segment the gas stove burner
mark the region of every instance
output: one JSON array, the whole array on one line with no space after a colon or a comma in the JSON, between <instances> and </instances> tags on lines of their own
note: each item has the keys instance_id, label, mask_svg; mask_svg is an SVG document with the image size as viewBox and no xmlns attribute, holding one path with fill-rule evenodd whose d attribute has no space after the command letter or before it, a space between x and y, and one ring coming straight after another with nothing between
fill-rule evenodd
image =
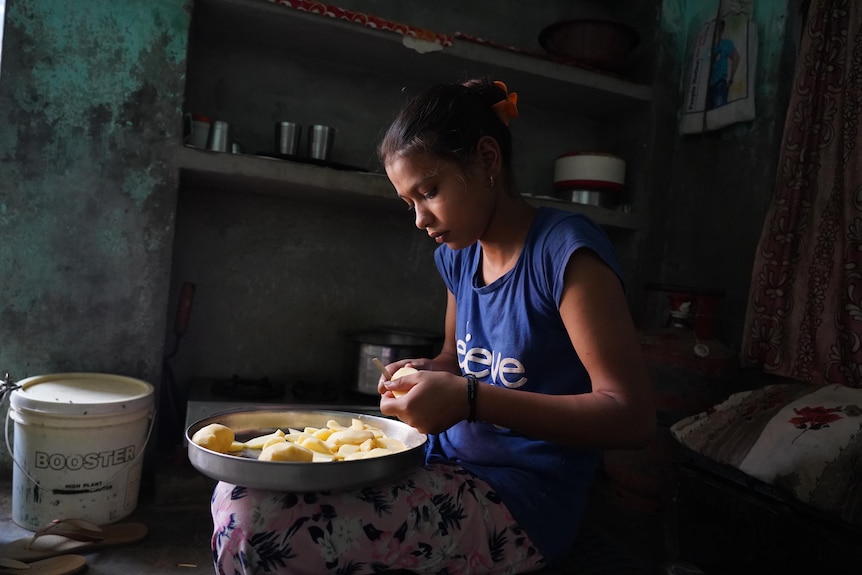
<instances>
[{"instance_id":1,"label":"gas stove burner","mask_svg":"<svg viewBox=\"0 0 862 575\"><path fill-rule=\"evenodd\" d=\"M323 383L305 382L300 380L292 385L291 392L294 398L301 401L315 402L320 403L333 402L339 399L338 389L334 386L328 383Z\"/></svg>"},{"instance_id":2,"label":"gas stove burner","mask_svg":"<svg viewBox=\"0 0 862 575\"><path fill-rule=\"evenodd\" d=\"M257 400L278 398L284 395L284 382L271 382L268 377L256 379L244 379L234 374L230 379L224 380L215 380L212 384L212 393L219 396L243 399L252 399Z\"/></svg>"}]
</instances>

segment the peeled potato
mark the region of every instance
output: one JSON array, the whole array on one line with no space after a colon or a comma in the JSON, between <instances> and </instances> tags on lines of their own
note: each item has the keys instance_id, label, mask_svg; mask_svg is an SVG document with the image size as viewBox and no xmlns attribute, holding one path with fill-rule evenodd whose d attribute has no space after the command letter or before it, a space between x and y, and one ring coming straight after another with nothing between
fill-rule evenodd
<instances>
[{"instance_id":1,"label":"peeled potato","mask_svg":"<svg viewBox=\"0 0 862 575\"><path fill-rule=\"evenodd\" d=\"M269 440L276 438L284 438L285 436L284 432L280 429L278 429L274 432L269 434L259 436L251 439L245 442L246 447L252 449L262 449Z\"/></svg>"},{"instance_id":2,"label":"peeled potato","mask_svg":"<svg viewBox=\"0 0 862 575\"><path fill-rule=\"evenodd\" d=\"M417 372L418 370L412 367L404 366L396 371L392 376L393 381L398 379L404 376L412 374ZM399 397L403 396L407 392L403 391L394 391L392 392L395 397Z\"/></svg>"},{"instance_id":3,"label":"peeled potato","mask_svg":"<svg viewBox=\"0 0 862 575\"><path fill-rule=\"evenodd\" d=\"M278 443L282 443L286 442L285 437L279 436L273 436L266 441L263 445L261 449L265 449L271 445Z\"/></svg>"},{"instance_id":4,"label":"peeled potato","mask_svg":"<svg viewBox=\"0 0 862 575\"><path fill-rule=\"evenodd\" d=\"M368 459L370 458L383 456L390 455L394 452L390 450L385 448L376 447L366 452L366 453L364 458Z\"/></svg>"},{"instance_id":5,"label":"peeled potato","mask_svg":"<svg viewBox=\"0 0 862 575\"><path fill-rule=\"evenodd\" d=\"M344 444L354 444L358 445L367 440L374 439L374 434L372 430L354 429L348 429L334 432L329 436L328 442L337 447Z\"/></svg>"},{"instance_id":6,"label":"peeled potato","mask_svg":"<svg viewBox=\"0 0 862 575\"><path fill-rule=\"evenodd\" d=\"M302 430L287 427L288 433L278 429L270 433L252 438L245 442L236 441L233 431L228 427L217 424L212 424L200 430L192 439L198 444L209 449L223 453L247 450L261 450L258 459L266 461L313 462L330 462L380 456L408 449L400 440L387 437L382 429L366 424L362 419L352 418L350 426L346 427L330 419L325 428L306 427Z\"/></svg>"},{"instance_id":7,"label":"peeled potato","mask_svg":"<svg viewBox=\"0 0 862 575\"><path fill-rule=\"evenodd\" d=\"M375 447L388 449L393 452L403 451L407 449L407 446L400 440L396 438L384 437L375 438Z\"/></svg>"},{"instance_id":8,"label":"peeled potato","mask_svg":"<svg viewBox=\"0 0 862 575\"><path fill-rule=\"evenodd\" d=\"M258 459L264 461L310 462L314 459L314 455L312 451L306 448L296 444L288 442L278 442L270 445L263 449Z\"/></svg>"},{"instance_id":9,"label":"peeled potato","mask_svg":"<svg viewBox=\"0 0 862 575\"><path fill-rule=\"evenodd\" d=\"M206 426L197 431L192 437L192 441L196 444L209 450L221 453L227 453L231 451L235 436L233 430L226 426L215 423Z\"/></svg>"},{"instance_id":10,"label":"peeled potato","mask_svg":"<svg viewBox=\"0 0 862 575\"><path fill-rule=\"evenodd\" d=\"M339 446L337 450L337 455L343 458L347 456L360 450L360 446L353 444L344 444Z\"/></svg>"},{"instance_id":11,"label":"peeled potato","mask_svg":"<svg viewBox=\"0 0 862 575\"><path fill-rule=\"evenodd\" d=\"M305 448L322 454L331 455L332 451L326 443L320 439L312 435L305 438L299 442L299 445Z\"/></svg>"}]
</instances>

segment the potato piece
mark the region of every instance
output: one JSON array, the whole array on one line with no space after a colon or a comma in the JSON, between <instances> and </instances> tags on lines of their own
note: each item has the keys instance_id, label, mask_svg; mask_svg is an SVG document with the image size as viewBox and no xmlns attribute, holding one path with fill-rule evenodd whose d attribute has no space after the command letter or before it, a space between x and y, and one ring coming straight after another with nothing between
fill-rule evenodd
<instances>
[{"instance_id":1,"label":"potato piece","mask_svg":"<svg viewBox=\"0 0 862 575\"><path fill-rule=\"evenodd\" d=\"M395 438L385 437L380 437L375 440L376 447L387 449L393 452L403 451L407 449L407 446L400 440Z\"/></svg>"},{"instance_id":2,"label":"potato piece","mask_svg":"<svg viewBox=\"0 0 862 575\"><path fill-rule=\"evenodd\" d=\"M284 435L286 440L291 442L298 443L303 439L310 436L304 432L296 431L292 431Z\"/></svg>"},{"instance_id":3,"label":"potato piece","mask_svg":"<svg viewBox=\"0 0 862 575\"><path fill-rule=\"evenodd\" d=\"M278 443L286 442L285 436L274 436L269 439L263 444L262 449L265 449L271 445Z\"/></svg>"},{"instance_id":4,"label":"potato piece","mask_svg":"<svg viewBox=\"0 0 862 575\"><path fill-rule=\"evenodd\" d=\"M259 436L251 439L246 442L246 447L253 449L263 449L265 443L270 439L274 437L284 437L285 435L283 431L278 428L275 432L268 434Z\"/></svg>"},{"instance_id":5,"label":"potato piece","mask_svg":"<svg viewBox=\"0 0 862 575\"><path fill-rule=\"evenodd\" d=\"M334 432L328 438L329 443L338 446L345 444L354 444L358 445L369 439L374 439L374 435L372 431L363 429L353 428Z\"/></svg>"},{"instance_id":6,"label":"potato piece","mask_svg":"<svg viewBox=\"0 0 862 575\"><path fill-rule=\"evenodd\" d=\"M392 376L393 381L398 379L404 376L412 374L418 372L418 370L412 367L404 366L396 371ZM392 392L395 397L401 397L408 392L402 391L394 391Z\"/></svg>"},{"instance_id":7,"label":"potato piece","mask_svg":"<svg viewBox=\"0 0 862 575\"><path fill-rule=\"evenodd\" d=\"M335 431L341 430L345 429L345 426L341 425L341 424L334 420L328 420L326 424L326 427Z\"/></svg>"},{"instance_id":8,"label":"potato piece","mask_svg":"<svg viewBox=\"0 0 862 575\"><path fill-rule=\"evenodd\" d=\"M215 423L206 426L197 431L192 437L192 441L196 444L204 448L220 453L227 453L230 451L235 438L233 430L226 426Z\"/></svg>"},{"instance_id":9,"label":"potato piece","mask_svg":"<svg viewBox=\"0 0 862 575\"><path fill-rule=\"evenodd\" d=\"M230 452L234 452L241 451L246 448L246 444L241 442L236 441L234 440L231 445L229 450Z\"/></svg>"},{"instance_id":10,"label":"potato piece","mask_svg":"<svg viewBox=\"0 0 862 575\"><path fill-rule=\"evenodd\" d=\"M382 448L374 448L369 451L365 452L365 458L370 458L391 455L393 452L388 449Z\"/></svg>"},{"instance_id":11,"label":"potato piece","mask_svg":"<svg viewBox=\"0 0 862 575\"><path fill-rule=\"evenodd\" d=\"M338 447L337 453L340 457L345 458L349 455L356 452L360 451L360 446L351 444L344 444Z\"/></svg>"},{"instance_id":12,"label":"potato piece","mask_svg":"<svg viewBox=\"0 0 862 575\"><path fill-rule=\"evenodd\" d=\"M362 442L359 447L361 451L369 452L374 446L375 442L374 438L369 438Z\"/></svg>"},{"instance_id":13,"label":"potato piece","mask_svg":"<svg viewBox=\"0 0 862 575\"><path fill-rule=\"evenodd\" d=\"M296 444L284 441L272 444L263 449L258 459L262 461L277 461L300 462L313 462L314 455L312 451Z\"/></svg>"},{"instance_id":14,"label":"potato piece","mask_svg":"<svg viewBox=\"0 0 862 575\"><path fill-rule=\"evenodd\" d=\"M327 455L331 455L332 451L326 443L317 437L309 436L299 442L299 445L313 451Z\"/></svg>"}]
</instances>

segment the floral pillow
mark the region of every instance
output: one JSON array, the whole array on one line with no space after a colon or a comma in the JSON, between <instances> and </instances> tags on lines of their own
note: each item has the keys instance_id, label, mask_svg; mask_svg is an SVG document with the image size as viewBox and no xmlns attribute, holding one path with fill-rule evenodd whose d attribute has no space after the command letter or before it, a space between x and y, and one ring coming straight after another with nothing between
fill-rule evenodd
<instances>
[{"instance_id":1,"label":"floral pillow","mask_svg":"<svg viewBox=\"0 0 862 575\"><path fill-rule=\"evenodd\" d=\"M853 525L862 526L862 388L856 389L838 385L813 386L804 384L784 383L734 394L729 398L706 411L680 420L671 427L671 433L683 446L713 461L730 466L775 488L779 492Z\"/></svg>"}]
</instances>

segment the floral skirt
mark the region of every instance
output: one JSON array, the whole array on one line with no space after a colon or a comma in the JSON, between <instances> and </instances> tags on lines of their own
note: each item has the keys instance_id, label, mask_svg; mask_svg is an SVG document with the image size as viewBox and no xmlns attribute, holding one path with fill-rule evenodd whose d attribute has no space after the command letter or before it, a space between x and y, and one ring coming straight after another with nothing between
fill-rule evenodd
<instances>
[{"instance_id":1,"label":"floral skirt","mask_svg":"<svg viewBox=\"0 0 862 575\"><path fill-rule=\"evenodd\" d=\"M216 571L221 575L246 575L266 573L319 575L324 573L359 575L401 569L424 574L512 574L532 571L544 567L544 560L527 535L516 523L504 504L486 482L460 467L446 464L434 464L419 468L388 483L338 492L319 492L289 493L250 489L221 482L216 486L212 500L213 533L212 546Z\"/></svg>"}]
</instances>

